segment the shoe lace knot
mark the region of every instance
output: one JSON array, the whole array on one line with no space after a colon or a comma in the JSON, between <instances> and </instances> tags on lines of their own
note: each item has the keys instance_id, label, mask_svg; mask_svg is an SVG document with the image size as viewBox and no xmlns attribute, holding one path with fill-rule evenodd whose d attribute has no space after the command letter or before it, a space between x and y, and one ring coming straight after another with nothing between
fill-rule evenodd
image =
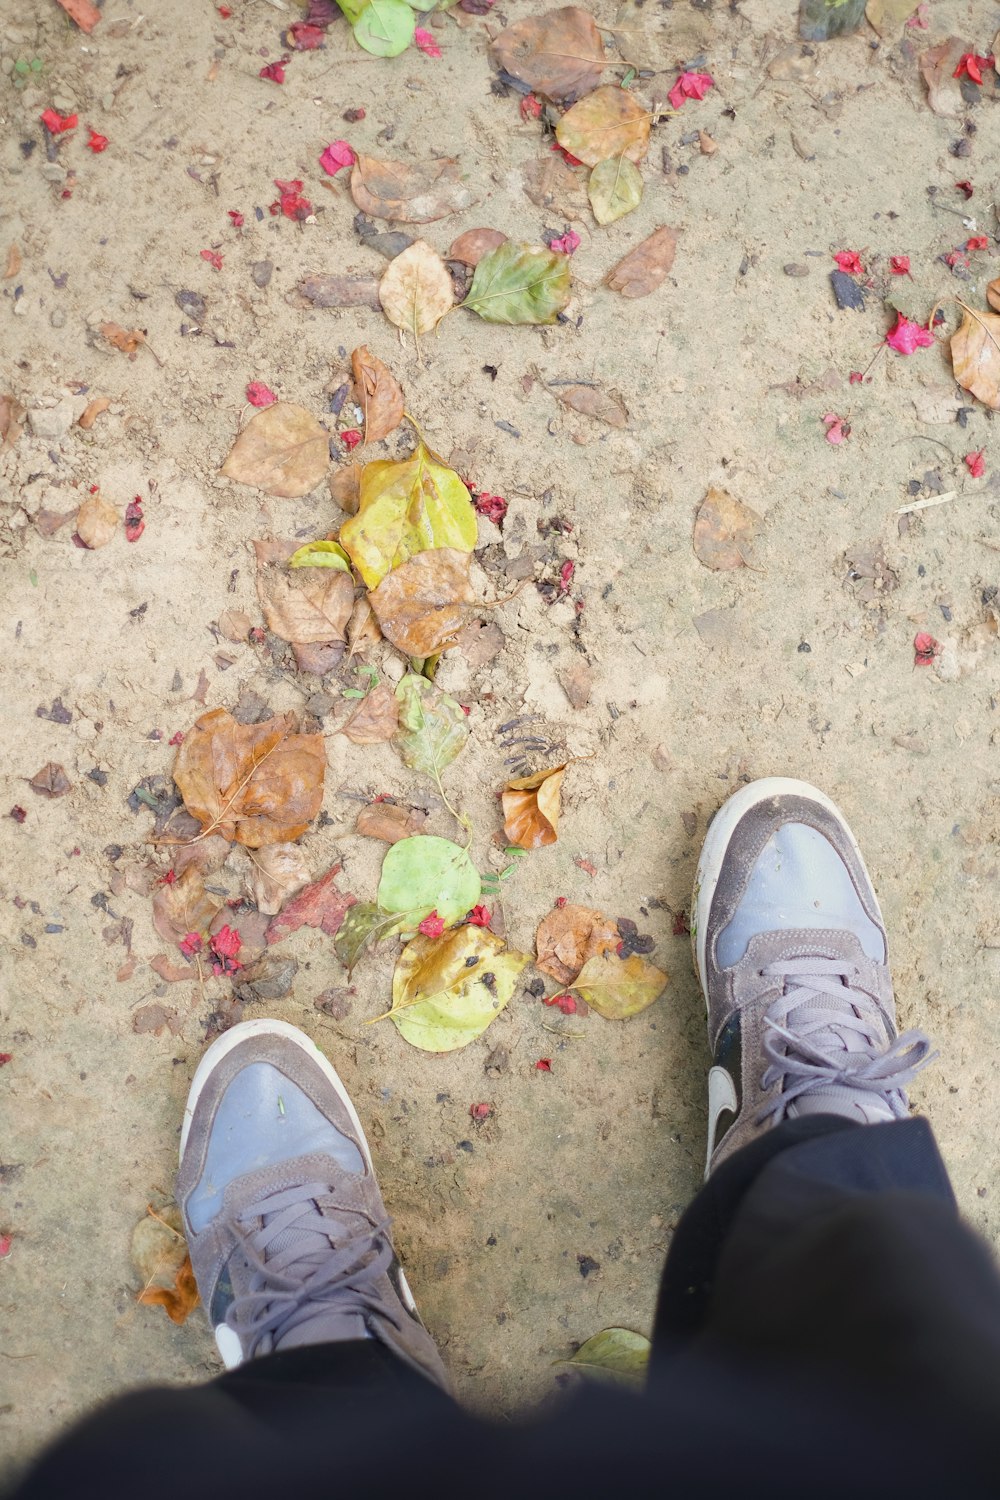
<instances>
[{"instance_id":1,"label":"shoe lace knot","mask_svg":"<svg viewBox=\"0 0 1000 1500\"><path fill-rule=\"evenodd\" d=\"M844 1087L874 1096L898 1119L906 1116L908 1108L904 1090L919 1070L932 1060L930 1039L916 1028L893 1038L880 1007L862 987L859 964L849 959L805 956L768 963L760 969L761 978L781 981L781 992L764 1014L763 1050L769 1062L760 1082L766 1091L782 1079L782 1092L762 1108L757 1119L762 1122L773 1115L784 1118L793 1102L810 1093Z\"/></svg>"}]
</instances>

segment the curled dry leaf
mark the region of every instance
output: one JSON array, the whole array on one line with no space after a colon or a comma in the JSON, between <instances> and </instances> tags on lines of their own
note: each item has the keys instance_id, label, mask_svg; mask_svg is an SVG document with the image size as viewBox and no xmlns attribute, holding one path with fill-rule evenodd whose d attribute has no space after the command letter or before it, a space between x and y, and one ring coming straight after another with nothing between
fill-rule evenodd
<instances>
[{"instance_id":1,"label":"curled dry leaf","mask_svg":"<svg viewBox=\"0 0 1000 1500\"><path fill-rule=\"evenodd\" d=\"M490 228L478 228L464 232L454 240L447 254L448 260L455 260L474 268L485 255L507 241L508 236L498 230Z\"/></svg>"},{"instance_id":2,"label":"curled dry leaf","mask_svg":"<svg viewBox=\"0 0 1000 1500\"><path fill-rule=\"evenodd\" d=\"M662 284L673 264L676 250L676 232L667 226L661 226L621 259L612 269L606 278L609 288L629 299L637 299L648 295Z\"/></svg>"},{"instance_id":3,"label":"curled dry leaf","mask_svg":"<svg viewBox=\"0 0 1000 1500\"><path fill-rule=\"evenodd\" d=\"M455 643L457 635L468 619L475 602L469 578L470 554L449 548L439 548L419 553L391 571L369 597L383 636L408 657L422 659L435 655Z\"/></svg>"},{"instance_id":4,"label":"curled dry leaf","mask_svg":"<svg viewBox=\"0 0 1000 1500\"><path fill-rule=\"evenodd\" d=\"M267 569L258 575L257 590L268 628L282 639L299 645L313 645L344 641L346 627L354 607L354 583L350 575L335 569L303 568L290 575L274 569Z\"/></svg>"},{"instance_id":5,"label":"curled dry leaf","mask_svg":"<svg viewBox=\"0 0 1000 1500\"><path fill-rule=\"evenodd\" d=\"M963 309L963 321L951 339L950 344L954 376L959 385L991 409L1000 409L1000 314L993 312L978 312L960 303Z\"/></svg>"},{"instance_id":6,"label":"curled dry leaf","mask_svg":"<svg viewBox=\"0 0 1000 1500\"><path fill-rule=\"evenodd\" d=\"M108 544L111 540L117 527L119 518L116 509L98 493L87 495L77 514L76 525L77 534L88 549L96 550Z\"/></svg>"},{"instance_id":7,"label":"curled dry leaf","mask_svg":"<svg viewBox=\"0 0 1000 1500\"><path fill-rule=\"evenodd\" d=\"M77 425L82 429L87 430L93 427L97 417L109 409L111 402L111 398L103 396L93 398L78 419Z\"/></svg>"},{"instance_id":8,"label":"curled dry leaf","mask_svg":"<svg viewBox=\"0 0 1000 1500\"><path fill-rule=\"evenodd\" d=\"M567 6L518 21L501 32L491 46L492 59L500 68L535 92L555 102L563 103L574 100L596 88L604 66L604 48L592 15L579 7Z\"/></svg>"},{"instance_id":9,"label":"curled dry leaf","mask_svg":"<svg viewBox=\"0 0 1000 1500\"><path fill-rule=\"evenodd\" d=\"M378 279L371 276L349 275L337 275L317 273L303 278L297 283L295 295L300 306L309 305L322 308L341 307L368 307L379 310Z\"/></svg>"},{"instance_id":10,"label":"curled dry leaf","mask_svg":"<svg viewBox=\"0 0 1000 1500\"><path fill-rule=\"evenodd\" d=\"M425 164L410 165L389 160L381 160L359 153L351 171L350 190L356 206L364 213L396 222L427 223L469 208L477 201L475 193L461 180L458 160L449 158L441 158Z\"/></svg>"},{"instance_id":11,"label":"curled dry leaf","mask_svg":"<svg viewBox=\"0 0 1000 1500\"><path fill-rule=\"evenodd\" d=\"M565 764L508 783L501 796L504 819L504 834L509 844L528 850L542 847L556 842L561 808L561 785L565 770Z\"/></svg>"},{"instance_id":12,"label":"curled dry leaf","mask_svg":"<svg viewBox=\"0 0 1000 1500\"><path fill-rule=\"evenodd\" d=\"M624 156L634 163L640 162L647 152L650 132L650 114L630 92L618 86L603 86L585 96L562 116L556 128L556 140L570 154L592 167L608 159Z\"/></svg>"},{"instance_id":13,"label":"curled dry leaf","mask_svg":"<svg viewBox=\"0 0 1000 1500\"><path fill-rule=\"evenodd\" d=\"M968 44L954 35L920 52L918 63L928 90L928 103L933 113L947 117L960 115L965 108L959 81L955 76L955 70L961 56L970 50Z\"/></svg>"},{"instance_id":14,"label":"curled dry leaf","mask_svg":"<svg viewBox=\"0 0 1000 1500\"><path fill-rule=\"evenodd\" d=\"M158 885L153 896L152 909L153 924L156 931L169 945L177 946L188 933L196 932L205 938L216 915L223 905L223 898L207 891L201 871L190 864L173 882Z\"/></svg>"},{"instance_id":15,"label":"curled dry leaf","mask_svg":"<svg viewBox=\"0 0 1000 1500\"><path fill-rule=\"evenodd\" d=\"M696 515L693 543L696 555L702 564L712 570L725 571L747 566L752 557L752 548L755 528L760 519L757 514L724 491L713 487L709 490Z\"/></svg>"},{"instance_id":16,"label":"curled dry leaf","mask_svg":"<svg viewBox=\"0 0 1000 1500\"><path fill-rule=\"evenodd\" d=\"M551 386L550 389L560 403L570 409L598 420L618 429L624 429L628 426L629 414L621 398L614 393L605 392L597 387L582 384L563 386Z\"/></svg>"},{"instance_id":17,"label":"curled dry leaf","mask_svg":"<svg viewBox=\"0 0 1000 1500\"><path fill-rule=\"evenodd\" d=\"M539 924L536 934L536 967L562 985L571 985L588 959L598 954L616 949L621 939L616 922L596 910L568 902L563 908L555 907Z\"/></svg>"},{"instance_id":18,"label":"curled dry leaf","mask_svg":"<svg viewBox=\"0 0 1000 1500\"><path fill-rule=\"evenodd\" d=\"M188 963L176 964L165 954L158 954L149 960L149 967L162 979L166 982L189 982L198 978L198 971L194 966Z\"/></svg>"},{"instance_id":19,"label":"curled dry leaf","mask_svg":"<svg viewBox=\"0 0 1000 1500\"><path fill-rule=\"evenodd\" d=\"M241 725L223 708L201 715L178 749L173 775L189 813L202 825L203 833L218 833L228 839L253 848L300 838L321 809L326 758L322 734L300 734L293 714L276 715L259 723Z\"/></svg>"},{"instance_id":20,"label":"curled dry leaf","mask_svg":"<svg viewBox=\"0 0 1000 1500\"><path fill-rule=\"evenodd\" d=\"M986 288L986 296L987 300L994 309L1000 311L1000 278L990 282Z\"/></svg>"},{"instance_id":21,"label":"curled dry leaf","mask_svg":"<svg viewBox=\"0 0 1000 1500\"><path fill-rule=\"evenodd\" d=\"M371 353L366 346L360 346L352 352L351 363L357 403L361 406L364 416L364 437L366 443L381 440L399 425L404 413L404 398L401 386L386 365Z\"/></svg>"},{"instance_id":22,"label":"curled dry leaf","mask_svg":"<svg viewBox=\"0 0 1000 1500\"><path fill-rule=\"evenodd\" d=\"M430 548L447 547L471 552L479 536L470 494L460 478L421 442L406 460L377 460L364 466L361 479L361 503L357 514L342 525L339 539L368 589L375 589L388 572L415 554Z\"/></svg>"},{"instance_id":23,"label":"curled dry leaf","mask_svg":"<svg viewBox=\"0 0 1000 1500\"><path fill-rule=\"evenodd\" d=\"M278 942L303 926L317 928L329 936L335 936L347 912L356 899L352 894L338 890L334 881L342 866L336 864L317 881L307 886L285 906L283 911L268 925L266 937L268 945Z\"/></svg>"},{"instance_id":24,"label":"curled dry leaf","mask_svg":"<svg viewBox=\"0 0 1000 1500\"><path fill-rule=\"evenodd\" d=\"M426 241L417 240L389 264L379 284L380 301L385 314L394 325L418 339L420 335L431 331L454 305L455 299L453 284L442 259Z\"/></svg>"},{"instance_id":25,"label":"curled dry leaf","mask_svg":"<svg viewBox=\"0 0 1000 1500\"><path fill-rule=\"evenodd\" d=\"M127 330L115 322L102 322L99 326L100 333L106 341L116 349L134 359L138 350L146 341L146 334L140 329Z\"/></svg>"},{"instance_id":26,"label":"curled dry leaf","mask_svg":"<svg viewBox=\"0 0 1000 1500\"><path fill-rule=\"evenodd\" d=\"M463 1047L480 1035L512 998L517 978L530 960L527 954L505 950L504 941L482 927L466 925L435 939L419 935L408 944L397 962L393 977L391 1018L405 1040L427 1052L447 1052Z\"/></svg>"},{"instance_id":27,"label":"curled dry leaf","mask_svg":"<svg viewBox=\"0 0 1000 1500\"><path fill-rule=\"evenodd\" d=\"M391 739L398 727L399 707L392 685L380 683L360 701L339 731L354 744L371 744L385 742Z\"/></svg>"},{"instance_id":28,"label":"curled dry leaf","mask_svg":"<svg viewBox=\"0 0 1000 1500\"><path fill-rule=\"evenodd\" d=\"M35 793L48 799L55 799L67 794L71 789L71 784L62 766L50 761L31 778L28 784Z\"/></svg>"},{"instance_id":29,"label":"curled dry leaf","mask_svg":"<svg viewBox=\"0 0 1000 1500\"><path fill-rule=\"evenodd\" d=\"M637 953L623 959L613 952L604 951L588 959L573 983L573 987L591 1007L607 1019L623 1019L639 1013L655 1002L667 983L668 975Z\"/></svg>"},{"instance_id":30,"label":"curled dry leaf","mask_svg":"<svg viewBox=\"0 0 1000 1500\"><path fill-rule=\"evenodd\" d=\"M0 452L14 445L22 433L26 408L11 395L0 396Z\"/></svg>"},{"instance_id":31,"label":"curled dry leaf","mask_svg":"<svg viewBox=\"0 0 1000 1500\"><path fill-rule=\"evenodd\" d=\"M329 434L309 411L293 403L279 401L257 413L238 437L221 470L223 474L237 482L255 486L276 497L297 498L306 495L321 482L329 466Z\"/></svg>"},{"instance_id":32,"label":"curled dry leaf","mask_svg":"<svg viewBox=\"0 0 1000 1500\"><path fill-rule=\"evenodd\" d=\"M358 834L378 839L393 845L403 839L420 834L426 821L426 813L421 810L378 801L362 808L356 819L356 830Z\"/></svg>"},{"instance_id":33,"label":"curled dry leaf","mask_svg":"<svg viewBox=\"0 0 1000 1500\"><path fill-rule=\"evenodd\" d=\"M259 912L269 916L277 915L285 901L303 888L310 880L310 871L304 852L297 844L282 842L263 847L249 857L250 863L247 881L248 891Z\"/></svg>"},{"instance_id":34,"label":"curled dry leaf","mask_svg":"<svg viewBox=\"0 0 1000 1500\"><path fill-rule=\"evenodd\" d=\"M365 650L368 646L375 645L381 638L381 633L366 595L362 595L355 603L347 628L346 636L351 656Z\"/></svg>"},{"instance_id":35,"label":"curled dry leaf","mask_svg":"<svg viewBox=\"0 0 1000 1500\"><path fill-rule=\"evenodd\" d=\"M150 1208L132 1233L131 1258L141 1287L136 1300L143 1305L162 1306L174 1323L183 1324L190 1312L198 1305L199 1297L183 1232L181 1214L176 1206L170 1204L155 1214Z\"/></svg>"},{"instance_id":36,"label":"curled dry leaf","mask_svg":"<svg viewBox=\"0 0 1000 1500\"><path fill-rule=\"evenodd\" d=\"M331 472L328 485L331 496L338 505L349 515L356 515L360 502L360 485L363 466L354 462L340 465Z\"/></svg>"}]
</instances>

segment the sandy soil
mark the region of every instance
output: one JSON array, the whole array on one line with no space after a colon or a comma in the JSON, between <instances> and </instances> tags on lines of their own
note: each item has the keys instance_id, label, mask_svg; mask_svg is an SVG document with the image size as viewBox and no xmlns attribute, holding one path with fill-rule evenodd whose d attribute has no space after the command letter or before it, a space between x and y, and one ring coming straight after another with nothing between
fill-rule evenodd
<instances>
[{"instance_id":1,"label":"sandy soil","mask_svg":"<svg viewBox=\"0 0 1000 1500\"><path fill-rule=\"evenodd\" d=\"M448 658L441 681L471 706L472 743L449 777L478 826L476 853L487 867L507 749L499 727L518 716L582 759L568 773L560 843L523 861L504 902L511 940L526 946L556 893L640 920L672 980L661 1002L629 1023L563 1019L522 992L481 1041L448 1058L416 1053L391 1029L362 1026L388 994L391 953L362 969L350 1016L330 1021L312 1002L342 975L326 939L301 931L287 944L301 964L291 993L271 1011L308 1029L341 1070L370 1133L403 1260L464 1402L497 1414L544 1398L573 1343L612 1323L648 1330L664 1250L702 1171L706 1053L702 1004L675 916L686 908L700 839L718 804L746 778L779 772L819 781L853 817L887 911L902 1023L927 1026L942 1055L914 1092L936 1125L964 1212L996 1238L996 1142L988 1091L997 1036L997 661L992 643L969 649L997 581L996 446L982 407L958 426L946 346L880 360L870 384L852 387L889 326L877 294L863 313L836 310L828 279L834 250L912 257L906 304L924 320L940 297L977 298L998 269L993 241L961 286L938 257L994 224L989 171L1000 147L1000 116L987 100L954 121L930 113L913 50L952 31L990 50L974 4L931 0L931 30L876 44L870 30L788 64L792 5L773 0L666 10L661 71L641 91L662 100L678 62L702 52L718 87L655 130L640 210L602 231L581 206L572 321L548 330L495 328L456 313L426 345L422 368L377 311L303 309L293 290L307 272L379 273L385 261L356 241L344 178L322 181L318 151L338 135L378 154L459 156L482 203L424 232L442 251L460 230L487 223L532 241L567 222L525 196L523 172L549 149L513 99L491 94L486 44L500 14L437 30L444 57L368 58L335 28L324 51L294 57L283 88L258 79L261 62L279 56L282 13L261 0L234 0L228 22L205 0L111 1L89 41L46 2L7 6L0 27L0 268L13 241L24 265L0 286L0 384L34 414L18 444L0 458L4 734L0 757L3 1080L1 1228L14 1238L0 1269L2 1449L21 1460L76 1414L138 1380L199 1381L218 1367L203 1315L176 1330L158 1309L137 1307L128 1241L146 1205L169 1200L182 1104L211 1008L191 985L164 985L147 963L160 950L146 896L122 886L121 872L144 857L152 819L125 801L142 777L170 772L169 738L194 722L200 673L208 706L234 706L243 691L336 724L343 681L298 678L255 647L218 642L210 628L227 606L258 617L251 538L326 531L338 514L325 491L281 502L218 477L253 378L323 414L351 347L363 342L395 369L431 442L512 507L505 536L481 522L482 559L499 589L577 563L571 599L552 604L532 585L498 612L505 649L482 669ZM351 832L360 799L382 792L437 806L387 746L362 751L331 735L324 824L304 841L316 872L342 858L347 888L371 896L382 847ZM722 485L763 517L755 569L710 574L692 554L692 516L708 485ZM118 507L143 496L146 533L90 553L38 528L39 511L73 511L93 483ZM599 284L624 251L662 222L680 232L675 269L656 295L629 305ZM561 410L542 379L590 378L621 393L631 421L619 432ZM268 214L273 178L302 177L319 213L304 226ZM46 105L80 112L81 130L49 163L37 116ZM92 336L103 319L146 329L151 346L131 362ZM183 1011L179 1035L135 1035L135 1011L157 997ZM49 760L64 766L72 791L47 802L24 782ZM573 710L559 676L582 662L594 674L588 706ZM911 484L958 498L898 524ZM925 628L948 648L933 668L913 669L912 637ZM840 448L824 442L822 416L849 416L853 434ZM40 85L14 90L14 61L42 58ZM187 288L208 303L200 333L174 300ZM94 394L113 403L87 432L74 422ZM135 971L122 981L121 918L131 921ZM962 455L985 448L987 479L969 479ZM497 1043L510 1055L502 1077L483 1073ZM103 155L86 150L85 124L110 137ZM494 1117L474 1128L468 1106L489 1099ZM881 550L880 590L858 573ZM540 536L535 523L559 516L574 529ZM686 137L701 127L719 143L712 156ZM225 263L217 274L198 252L220 243ZM275 270L262 290L250 267L267 258ZM38 716L60 698L71 722ZM964 206L955 179L977 187Z\"/></svg>"}]
</instances>

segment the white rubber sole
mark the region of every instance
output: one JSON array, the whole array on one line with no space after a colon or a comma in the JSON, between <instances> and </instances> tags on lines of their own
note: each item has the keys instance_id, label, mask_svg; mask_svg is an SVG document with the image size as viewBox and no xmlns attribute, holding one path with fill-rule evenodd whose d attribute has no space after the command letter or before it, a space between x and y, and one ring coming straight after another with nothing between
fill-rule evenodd
<instances>
[{"instance_id":1,"label":"white rubber sole","mask_svg":"<svg viewBox=\"0 0 1000 1500\"><path fill-rule=\"evenodd\" d=\"M867 875L860 849L843 813L827 795L809 783L786 777L769 777L753 781L729 798L718 811L708 830L699 859L692 900L692 943L696 965L703 992L707 995L706 968L706 945L708 918L725 855L736 826L748 811L762 802L778 796L795 795L816 802L837 819L846 834L861 865Z\"/></svg>"},{"instance_id":2,"label":"white rubber sole","mask_svg":"<svg viewBox=\"0 0 1000 1500\"><path fill-rule=\"evenodd\" d=\"M195 1108L209 1077L225 1057L237 1046L249 1038L271 1035L281 1036L295 1044L318 1065L346 1108L369 1170L375 1174L370 1150L362 1124L346 1088L333 1066L319 1048L303 1031L287 1022L263 1018L241 1022L229 1029L211 1044L200 1061L192 1080L183 1116L179 1155L183 1157ZM216 1342L227 1369L236 1368L242 1361L242 1350L235 1332L224 1324L215 1329ZM417 1315L416 1303L404 1273L400 1267L399 1286L404 1302L410 1312Z\"/></svg>"}]
</instances>

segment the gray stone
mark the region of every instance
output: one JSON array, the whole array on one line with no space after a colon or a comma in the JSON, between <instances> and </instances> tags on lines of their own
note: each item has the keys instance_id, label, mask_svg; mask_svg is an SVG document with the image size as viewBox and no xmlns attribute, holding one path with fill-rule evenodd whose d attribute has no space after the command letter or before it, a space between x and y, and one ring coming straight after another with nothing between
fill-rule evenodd
<instances>
[{"instance_id":1,"label":"gray stone","mask_svg":"<svg viewBox=\"0 0 1000 1500\"><path fill-rule=\"evenodd\" d=\"M72 401L65 399L53 407L32 409L28 413L28 421L34 437L49 441L59 440L66 435L72 423L74 414Z\"/></svg>"}]
</instances>

